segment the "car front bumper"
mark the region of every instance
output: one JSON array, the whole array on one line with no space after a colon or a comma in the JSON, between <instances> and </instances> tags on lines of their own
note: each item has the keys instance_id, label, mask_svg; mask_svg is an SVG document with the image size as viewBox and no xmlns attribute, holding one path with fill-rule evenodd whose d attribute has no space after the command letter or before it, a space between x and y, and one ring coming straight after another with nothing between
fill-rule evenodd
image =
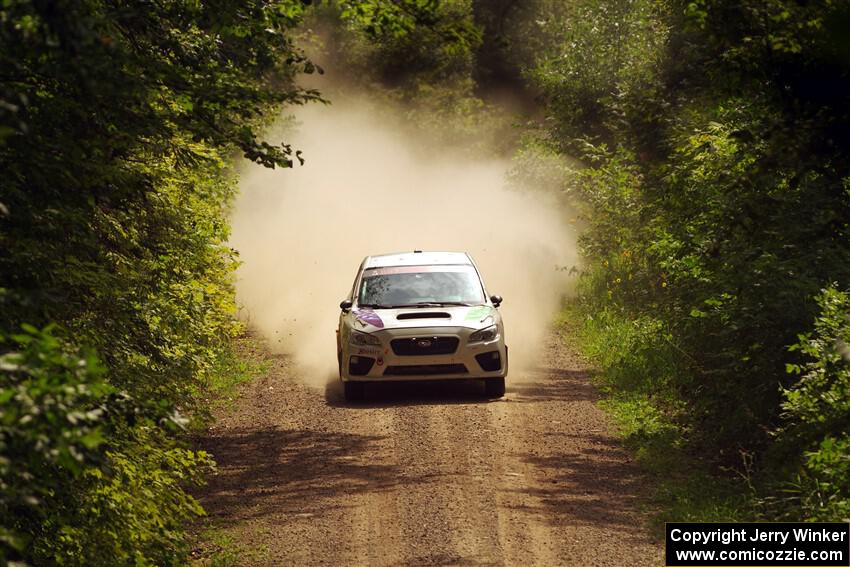
<instances>
[{"instance_id":1,"label":"car front bumper","mask_svg":"<svg viewBox=\"0 0 850 567\"><path fill-rule=\"evenodd\" d=\"M340 361L340 378L344 381L376 381L459 380L477 378L498 378L507 376L508 358L503 333L491 341L470 343L468 338L476 330L463 327L424 327L414 328L384 329L370 334L382 341L380 346L360 346L349 344L342 345ZM420 341L450 340L457 338L457 347L453 352L444 354L418 354L416 345ZM393 341L408 343L405 354L398 354L399 342L394 350Z\"/></svg>"}]
</instances>

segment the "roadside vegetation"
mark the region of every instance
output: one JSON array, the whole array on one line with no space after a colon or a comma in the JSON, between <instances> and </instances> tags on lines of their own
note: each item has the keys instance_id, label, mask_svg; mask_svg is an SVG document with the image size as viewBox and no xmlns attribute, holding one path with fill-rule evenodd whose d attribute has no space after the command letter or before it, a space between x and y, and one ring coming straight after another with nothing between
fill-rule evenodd
<instances>
[{"instance_id":1,"label":"roadside vegetation","mask_svg":"<svg viewBox=\"0 0 850 567\"><path fill-rule=\"evenodd\" d=\"M321 71L294 44L316 43L341 80L408 108L404 120L468 151L512 153L518 176L539 176L581 214L583 263L577 297L568 310L584 348L599 364L608 406L648 467L667 477L669 519L845 519L850 517L850 122L850 44L845 33L850 11L842 2L696 0L474 2L470 0L342 0L330 2L166 2L155 5L78 0L66 3L6 2L0 10L0 561L76 565L181 564L189 557L184 526L203 511L186 490L214 465L210 456L189 448L184 435L190 420L202 419L209 399L252 371L239 363L232 276L237 259L227 244L227 212L237 184L233 166L242 157L270 167L291 167L301 160L296 148L260 136L282 107L333 96L298 87L297 76ZM506 89L518 94L514 115L502 109L492 94Z\"/></svg>"},{"instance_id":2,"label":"roadside vegetation","mask_svg":"<svg viewBox=\"0 0 850 567\"><path fill-rule=\"evenodd\" d=\"M308 102L318 96L293 84L295 74L314 70L286 38L301 16L302 4L171 2L153 5L78 1L66 3L11 2L0 7L0 184L0 387L0 562L83 565L180 564L186 557L185 525L203 510L185 490L213 466L209 455L188 448L182 436L190 418L202 413L208 390L228 368L232 337L237 333L231 276L236 260L227 245L227 208L236 186L231 164L238 154L269 166L290 166L297 158L289 147L262 142L256 130L279 104Z\"/></svg>"},{"instance_id":3,"label":"roadside vegetation","mask_svg":"<svg viewBox=\"0 0 850 567\"><path fill-rule=\"evenodd\" d=\"M703 519L722 519L730 486L735 518L846 520L850 502L849 372L850 308L850 183L847 103L850 90L850 45L841 27L850 19L847 6L836 2L589 1L539 3L532 25L537 27L535 55L525 74L544 95L550 144L584 163L570 188L586 224L581 247L586 261L572 314L582 325L583 345L602 367L602 381L625 434L656 467L668 448L688 457L696 472L721 482L714 499L685 512ZM691 497L705 491L707 484L690 491Z\"/></svg>"}]
</instances>

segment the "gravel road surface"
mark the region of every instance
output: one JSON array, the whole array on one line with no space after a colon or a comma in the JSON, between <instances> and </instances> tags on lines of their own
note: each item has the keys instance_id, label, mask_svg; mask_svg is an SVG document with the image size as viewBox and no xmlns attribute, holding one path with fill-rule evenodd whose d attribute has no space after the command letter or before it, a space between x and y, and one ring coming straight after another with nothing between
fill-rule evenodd
<instances>
[{"instance_id":1,"label":"gravel road surface","mask_svg":"<svg viewBox=\"0 0 850 567\"><path fill-rule=\"evenodd\" d=\"M198 495L209 516L204 523L228 535L242 565L365 565L388 566L435 565L481 566L486 565L663 566L661 544L649 536L643 504L648 488L631 456L611 434L605 416L595 405L598 395L589 382L588 370L554 332L536 370L509 376L507 397L494 401L484 398L477 383L382 384L367 390L368 401L358 405L344 403L336 383L323 390L304 386L288 357L253 353L270 361L270 371L242 389L240 400L199 442L218 461L219 471ZM198 549L201 558L211 550Z\"/></svg>"}]
</instances>

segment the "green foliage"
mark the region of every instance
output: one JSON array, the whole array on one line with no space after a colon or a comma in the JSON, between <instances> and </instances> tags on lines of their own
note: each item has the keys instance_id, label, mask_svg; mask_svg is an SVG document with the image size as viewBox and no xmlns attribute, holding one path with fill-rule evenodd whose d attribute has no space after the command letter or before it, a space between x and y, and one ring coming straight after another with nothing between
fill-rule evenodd
<instances>
[{"instance_id":1,"label":"green foliage","mask_svg":"<svg viewBox=\"0 0 850 567\"><path fill-rule=\"evenodd\" d=\"M548 0L541 0L533 20L534 26L526 32L537 45L537 55L527 70L527 75L543 91L547 104L547 111L558 118L555 128L564 149L577 151L576 138L588 138L595 143L614 141L617 131L633 126L627 121L638 116L647 123L651 117L647 115L646 100L654 87L655 75L663 59L669 34L667 14L670 8L668 2L656 0L635 0L628 2L613 0L584 0L566 3Z\"/></svg>"},{"instance_id":2,"label":"green foliage","mask_svg":"<svg viewBox=\"0 0 850 567\"><path fill-rule=\"evenodd\" d=\"M201 474L212 465L210 458L203 452L191 451L177 446L158 427L148 424L113 433L113 449L104 453L105 466L98 468L90 467L68 492L59 492L47 502L51 511L42 521L39 536L35 543L32 555L36 562L76 565L106 565L125 564L148 565L179 565L185 563L189 551L184 530L188 522L203 514L202 508L185 490L189 484L201 483Z\"/></svg>"},{"instance_id":3,"label":"green foliage","mask_svg":"<svg viewBox=\"0 0 850 567\"><path fill-rule=\"evenodd\" d=\"M319 4L309 11L305 23L306 35L319 45L317 58L328 61L326 68L346 90L344 96L351 96L351 87L397 122L398 128L415 130L417 137L433 141L436 145L470 153L490 154L494 145L506 151L515 138L505 113L483 101L476 91L476 53L482 42L482 30L475 20L472 0L407 0L396 2L385 2L370 0L347 0Z\"/></svg>"},{"instance_id":4,"label":"green foliage","mask_svg":"<svg viewBox=\"0 0 850 567\"><path fill-rule=\"evenodd\" d=\"M3 88L27 102L15 111L22 126L0 146L0 167L6 172L1 200L6 214L0 221L0 289L0 329L15 329L23 320L39 326L54 320L98 351L110 369L110 382L137 395L151 395L187 404L193 381L201 380L230 329L232 252L224 244L227 237L226 210L235 185L223 158L236 149L265 164L291 165L288 148L258 147L253 130L265 112L281 102L301 103L316 96L293 85L290 78L299 70L311 70L283 33L298 22L300 2L203 4L175 2L157 10L79 2L60 10L42 12L41 5L22 1L4 8L0 38L4 64L19 71Z\"/></svg>"},{"instance_id":5,"label":"green foliage","mask_svg":"<svg viewBox=\"0 0 850 567\"><path fill-rule=\"evenodd\" d=\"M551 137L586 165L571 178L587 228L581 243L588 264L583 299L594 318L623 320L654 331L630 334L629 352L601 361L618 387L661 392L649 400L687 435L688 450L709 456L713 466L733 469L769 494L780 468L787 481L798 478L783 465L774 432L782 423L783 405L821 400L820 411L846 415L847 409L834 391L815 398L795 389L796 376L785 372L786 365L800 365L799 354L786 348L811 326L818 309L815 298L830 281L843 290L850 284L850 195L848 181L850 70L846 37L837 29L850 17L846 4L827 2L634 1L612 4L604 0L588 0L566 6L540 1L536 25L554 33L541 36L538 56L526 74L546 95ZM783 435L784 443L813 456L808 466L840 471L845 440L831 428L812 437ZM802 514L809 517L839 517L843 510L825 501ZM622 324L602 331L612 346ZM818 448L830 434L834 437L817 461ZM637 386L617 377L624 367L628 376ZM833 494L847 494L845 485Z\"/></svg>"},{"instance_id":6,"label":"green foliage","mask_svg":"<svg viewBox=\"0 0 850 567\"><path fill-rule=\"evenodd\" d=\"M818 297L820 312L815 321L813 332L800 336L799 342L791 346L789 350L798 350L806 357L800 364L788 364L788 371L800 377L792 387L783 390L784 425L778 432L779 443L789 445L789 451L797 451L794 489L787 491L797 497L791 501L795 508L791 509L787 501L781 503L786 514L824 520L850 518L850 412L850 302L850 294L831 287L823 290Z\"/></svg>"},{"instance_id":7,"label":"green foliage","mask_svg":"<svg viewBox=\"0 0 850 567\"><path fill-rule=\"evenodd\" d=\"M301 1L285 0L274 2L201 2L176 0L159 5L156 11L143 5L81 1L64 3L59 9L28 1L7 3L3 6L0 33L2 68L15 70L3 79L4 131L27 135L7 136L6 143L23 157L28 150L43 158L62 148L51 160L17 163L9 180L24 176L51 179L73 160L80 172L89 176L61 177L63 184L95 182L104 163L117 156L129 157L140 144L153 155L173 153L186 164L204 157L179 138L188 131L196 141L206 141L217 147L236 145L252 160L269 165L291 165L291 148L285 145L275 147L258 141L251 123L271 105L282 102L301 103L316 98L316 93L295 87L290 81L296 71L312 72L312 65L292 46L285 33L297 23L302 11ZM31 172L27 166L41 166L41 171ZM86 139L86 144L68 143Z\"/></svg>"},{"instance_id":8,"label":"green foliage","mask_svg":"<svg viewBox=\"0 0 850 567\"><path fill-rule=\"evenodd\" d=\"M816 300L821 310L814 322L814 333L800 336L800 341L788 349L792 351L798 350L805 355L807 360L801 364L790 364L786 367L789 372L800 376L799 380L790 388L784 390L783 408L786 412L785 417L804 427L812 429L812 433L816 438L826 433L850 430L850 345L850 294L831 287L823 290Z\"/></svg>"},{"instance_id":9,"label":"green foliage","mask_svg":"<svg viewBox=\"0 0 850 567\"><path fill-rule=\"evenodd\" d=\"M3 341L4 346L15 348L1 356L2 388L0 392L0 536L0 561L20 553L30 544L24 518L38 516L44 512L45 499L50 498L57 485L82 475L86 467L96 463L104 438L104 423L108 419L109 397L114 391L102 380L103 368L94 356L65 353L48 328L43 332L26 325L25 332Z\"/></svg>"},{"instance_id":10,"label":"green foliage","mask_svg":"<svg viewBox=\"0 0 850 567\"><path fill-rule=\"evenodd\" d=\"M362 59L348 60L353 65L365 68L369 74L388 85L414 89L421 84L434 85L441 82L466 78L472 70L474 51L481 43L481 32L472 19L471 0L405 0L398 2L384 2L372 0L342 1L338 3L340 10L339 17L355 34L347 38L347 42L358 45Z\"/></svg>"},{"instance_id":11,"label":"green foliage","mask_svg":"<svg viewBox=\"0 0 850 567\"><path fill-rule=\"evenodd\" d=\"M28 559L40 564L96 565L180 563L186 553L182 524L203 512L197 503L182 490L187 483L200 481L199 473L211 464L206 454L180 448L167 433L180 425L179 415L163 413L158 404L138 403L103 381L105 369L94 355L71 352L48 329L40 331L27 325L24 332L3 343L9 349L0 359L3 386L0 401L0 560Z\"/></svg>"},{"instance_id":12,"label":"green foliage","mask_svg":"<svg viewBox=\"0 0 850 567\"><path fill-rule=\"evenodd\" d=\"M635 455L643 470L653 481L652 508L663 513L651 515L653 527L659 534L663 533L663 521L713 522L754 520L753 513L735 482L714 476L699 456L688 452L689 431L671 419L681 408L681 403L670 391L669 386L678 372L682 357L665 335L661 322L648 315L631 321L627 312L588 302L593 297L585 287L590 284L590 277L585 275L580 283L581 298L569 302L561 314L565 339L577 345L602 371L593 379L606 396L601 405L612 419L616 431Z\"/></svg>"},{"instance_id":13,"label":"green foliage","mask_svg":"<svg viewBox=\"0 0 850 567\"><path fill-rule=\"evenodd\" d=\"M287 144L263 142L256 133L281 104L300 104L318 99L318 93L296 86L295 75L317 70L289 39L305 8L301 1L168 1L155 5L84 0L56 3L22 1L0 3L0 282L0 325L2 368L2 500L3 559L18 559L41 564L178 564L185 561L183 524L202 510L184 490L210 462L207 456L181 447L182 413L196 414L226 346L236 331L232 280L235 258L227 244L227 211L236 186L230 158L239 154L267 166L290 167L301 156Z\"/></svg>"},{"instance_id":14,"label":"green foliage","mask_svg":"<svg viewBox=\"0 0 850 567\"><path fill-rule=\"evenodd\" d=\"M217 410L229 409L238 395L237 389L242 384L249 382L255 378L266 373L269 367L269 362L258 357L257 353L265 348L255 336L243 333L218 351L212 367L207 374L201 390L194 394L202 406L197 409L193 416L192 429L199 429L208 426L213 418L213 412Z\"/></svg>"}]
</instances>

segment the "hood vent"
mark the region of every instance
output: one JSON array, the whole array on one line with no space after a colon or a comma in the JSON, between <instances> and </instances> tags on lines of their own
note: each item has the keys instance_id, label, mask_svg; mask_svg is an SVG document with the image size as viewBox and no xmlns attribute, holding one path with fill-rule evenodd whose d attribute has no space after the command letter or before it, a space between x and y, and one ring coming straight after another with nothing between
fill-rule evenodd
<instances>
[{"instance_id":1,"label":"hood vent","mask_svg":"<svg viewBox=\"0 0 850 567\"><path fill-rule=\"evenodd\" d=\"M408 313L404 313L398 314L396 318L399 320L416 319L450 319L451 315L446 312L410 312Z\"/></svg>"}]
</instances>

